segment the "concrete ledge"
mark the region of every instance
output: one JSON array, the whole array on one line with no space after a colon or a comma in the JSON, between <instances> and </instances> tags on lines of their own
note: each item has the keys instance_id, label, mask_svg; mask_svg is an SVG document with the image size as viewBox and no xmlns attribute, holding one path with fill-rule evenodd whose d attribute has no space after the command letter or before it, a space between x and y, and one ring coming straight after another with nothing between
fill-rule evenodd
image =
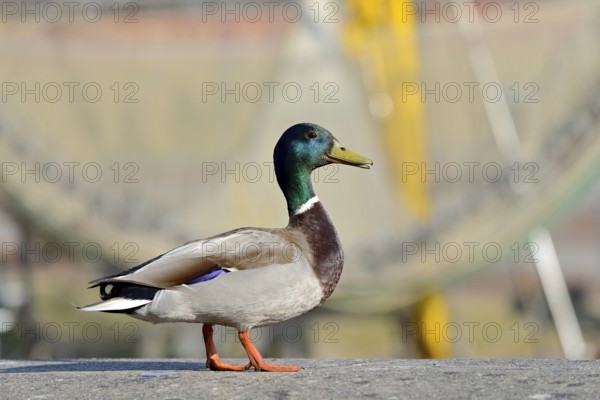
<instances>
[{"instance_id":1,"label":"concrete ledge","mask_svg":"<svg viewBox=\"0 0 600 400\"><path fill-rule=\"evenodd\" d=\"M450 399L476 398L481 399L539 399L575 398L588 399L597 398L600 391L600 361L532 360L321 360L295 359L271 360L276 363L301 366L305 369L298 373L214 372L204 368L203 363L197 360L74 359L70 360L0 360L0 397L14 399L36 398L53 399L123 398L128 399L257 398L350 398L367 397L397 399L433 398ZM247 360L226 360L245 364Z\"/></svg>"}]
</instances>

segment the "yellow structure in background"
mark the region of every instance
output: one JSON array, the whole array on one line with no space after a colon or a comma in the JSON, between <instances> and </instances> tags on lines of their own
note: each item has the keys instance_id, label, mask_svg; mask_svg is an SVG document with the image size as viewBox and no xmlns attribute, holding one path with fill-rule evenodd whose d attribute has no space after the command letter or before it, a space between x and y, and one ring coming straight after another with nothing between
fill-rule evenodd
<instances>
[{"instance_id":1,"label":"yellow structure in background","mask_svg":"<svg viewBox=\"0 0 600 400\"><path fill-rule=\"evenodd\" d=\"M385 142L390 166L395 178L395 182L400 196L406 199L407 207L413 215L423 221L428 221L430 214L430 202L427 191L427 187L420 174L426 158L426 146L424 120L424 106L419 96L406 96L405 88L418 85L420 68L418 42L416 5L410 2L389 0L349 0L347 4L348 16L344 37L348 52L357 58L363 70L366 88L370 96L371 111L385 120Z\"/></svg>"},{"instance_id":2,"label":"yellow structure in background","mask_svg":"<svg viewBox=\"0 0 600 400\"><path fill-rule=\"evenodd\" d=\"M348 52L358 59L364 74L366 89L371 97L369 105L372 113L384 119L386 151L399 196L405 198L407 208L417 218L424 222L429 220L431 206L426 184L420 175L426 160L425 117L424 106L420 96L407 96L406 89L420 83L420 68L417 25L417 6L412 2L389 0L348 0L347 7L349 14L344 34ZM417 329L417 346L422 357L433 358L451 358L452 348L451 343L441 340L430 340L426 327L434 327L439 330L449 321L449 314L444 297L440 294L433 293L424 296L413 308L413 322Z\"/></svg>"},{"instance_id":3,"label":"yellow structure in background","mask_svg":"<svg viewBox=\"0 0 600 400\"><path fill-rule=\"evenodd\" d=\"M452 358L453 354L452 344L444 334L449 326L449 312L446 301L444 296L438 292L426 296L415 305L413 312L413 325L415 329L417 346L420 353L423 358L428 358L443 359Z\"/></svg>"}]
</instances>

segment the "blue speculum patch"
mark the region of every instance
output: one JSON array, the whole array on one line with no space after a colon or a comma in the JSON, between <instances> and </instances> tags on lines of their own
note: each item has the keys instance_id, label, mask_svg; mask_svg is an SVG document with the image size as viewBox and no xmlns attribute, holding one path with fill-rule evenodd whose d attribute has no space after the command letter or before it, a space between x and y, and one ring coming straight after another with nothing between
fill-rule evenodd
<instances>
[{"instance_id":1,"label":"blue speculum patch","mask_svg":"<svg viewBox=\"0 0 600 400\"><path fill-rule=\"evenodd\" d=\"M228 272L229 271L219 268L200 276L187 283L188 285L207 281L211 280L223 274Z\"/></svg>"}]
</instances>

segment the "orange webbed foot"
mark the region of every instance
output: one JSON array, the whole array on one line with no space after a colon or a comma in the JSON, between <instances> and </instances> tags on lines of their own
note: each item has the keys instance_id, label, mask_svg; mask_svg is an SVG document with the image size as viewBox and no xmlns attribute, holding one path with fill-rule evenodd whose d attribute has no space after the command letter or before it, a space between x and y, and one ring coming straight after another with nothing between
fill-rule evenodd
<instances>
[{"instance_id":1,"label":"orange webbed foot","mask_svg":"<svg viewBox=\"0 0 600 400\"><path fill-rule=\"evenodd\" d=\"M248 355L250 362L246 367L248 370L251 366L255 371L276 372L298 372L302 369L298 366L283 366L265 363L262 357L256 348L253 344L249 336L248 332L239 332L238 336Z\"/></svg>"},{"instance_id":2,"label":"orange webbed foot","mask_svg":"<svg viewBox=\"0 0 600 400\"><path fill-rule=\"evenodd\" d=\"M239 365L222 362L217 354L214 354L207 357L206 367L214 371L243 371L248 367L243 365Z\"/></svg>"},{"instance_id":3,"label":"orange webbed foot","mask_svg":"<svg viewBox=\"0 0 600 400\"><path fill-rule=\"evenodd\" d=\"M212 325L208 324L203 324L203 334L205 345L207 358L206 367L214 371L244 371L247 367L243 365L237 365L226 363L221 361L216 350L213 339L213 329Z\"/></svg>"}]
</instances>

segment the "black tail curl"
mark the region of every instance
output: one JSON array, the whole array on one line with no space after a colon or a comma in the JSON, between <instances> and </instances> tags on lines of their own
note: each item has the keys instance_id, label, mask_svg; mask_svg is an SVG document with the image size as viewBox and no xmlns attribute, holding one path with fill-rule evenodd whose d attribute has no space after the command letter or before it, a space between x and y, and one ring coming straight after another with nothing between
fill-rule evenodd
<instances>
[{"instance_id":1,"label":"black tail curl","mask_svg":"<svg viewBox=\"0 0 600 400\"><path fill-rule=\"evenodd\" d=\"M101 283L99 286L100 296L102 300L106 300L117 297L132 299L140 299L153 300L156 293L162 289L159 288L124 282L110 282L106 283Z\"/></svg>"}]
</instances>

